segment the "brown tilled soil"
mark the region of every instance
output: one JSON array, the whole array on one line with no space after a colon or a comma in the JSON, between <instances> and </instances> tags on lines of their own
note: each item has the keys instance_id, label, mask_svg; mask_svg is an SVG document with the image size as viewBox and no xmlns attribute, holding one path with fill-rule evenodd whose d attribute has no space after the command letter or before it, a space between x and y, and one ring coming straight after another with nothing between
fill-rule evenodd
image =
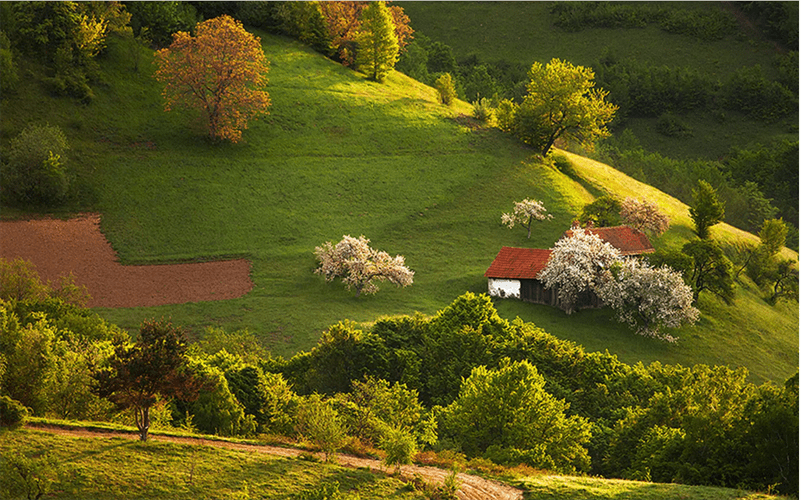
<instances>
[{"instance_id":1,"label":"brown tilled soil","mask_svg":"<svg viewBox=\"0 0 801 500\"><path fill-rule=\"evenodd\" d=\"M88 214L70 220L40 219L36 220L0 222L0 257L10 260L20 257L33 263L44 281L56 281L59 277L72 273L77 284L86 286L92 298L87 305L91 307L141 307L229 299L239 297L249 292L253 286L249 276L250 264L245 259L198 263L137 266L122 266L111 246L99 230L100 215Z\"/></svg>"},{"instance_id":2,"label":"brown tilled soil","mask_svg":"<svg viewBox=\"0 0 801 500\"><path fill-rule=\"evenodd\" d=\"M463 500L522 500L523 495L522 491L505 484L460 472L457 477L461 484L457 496ZM150 439L184 444L201 444L221 448L270 454L289 458L299 456L304 450L271 446L253 445L201 439L202 438L163 436L150 434ZM99 438L120 437L128 439L138 439L138 435L129 433L99 432L82 429L64 428L52 426L26 424L27 427L53 433L90 438ZM401 477L410 478L418 475L428 482L441 485L450 472L439 468L416 466L402 466ZM387 467L379 460L362 458L346 455L337 455L337 462L345 467L364 468L379 471L387 471Z\"/></svg>"}]
</instances>

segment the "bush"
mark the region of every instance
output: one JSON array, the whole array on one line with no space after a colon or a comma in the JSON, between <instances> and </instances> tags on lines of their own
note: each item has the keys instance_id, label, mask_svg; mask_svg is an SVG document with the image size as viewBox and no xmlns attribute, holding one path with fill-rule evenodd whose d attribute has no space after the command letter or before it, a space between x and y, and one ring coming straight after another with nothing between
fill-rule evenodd
<instances>
[{"instance_id":1,"label":"bush","mask_svg":"<svg viewBox=\"0 0 801 500\"><path fill-rule=\"evenodd\" d=\"M483 122L487 122L493 117L493 112L491 104L487 98L481 98L476 101L472 103L473 109L473 116L478 120Z\"/></svg>"},{"instance_id":2,"label":"bush","mask_svg":"<svg viewBox=\"0 0 801 500\"><path fill-rule=\"evenodd\" d=\"M724 106L729 109L740 111L753 118L767 121L785 117L798 107L798 102L792 92L779 83L768 80L765 76L761 67L757 65L752 67L743 68L732 75L722 89Z\"/></svg>"},{"instance_id":3,"label":"bush","mask_svg":"<svg viewBox=\"0 0 801 500\"><path fill-rule=\"evenodd\" d=\"M22 426L28 414L27 409L19 402L7 396L0 396L0 427L4 427L14 429Z\"/></svg>"},{"instance_id":4,"label":"bush","mask_svg":"<svg viewBox=\"0 0 801 500\"><path fill-rule=\"evenodd\" d=\"M657 131L661 134L670 137L688 137L693 135L692 129L678 117L672 113L663 113L659 118L656 125Z\"/></svg>"},{"instance_id":5,"label":"bush","mask_svg":"<svg viewBox=\"0 0 801 500\"><path fill-rule=\"evenodd\" d=\"M445 73L436 79L434 86L437 90L439 92L440 102L446 105L451 105L457 95L456 92L453 79L450 73Z\"/></svg>"},{"instance_id":6,"label":"bush","mask_svg":"<svg viewBox=\"0 0 801 500\"><path fill-rule=\"evenodd\" d=\"M66 196L68 188L68 180L64 154L69 148L66 137L59 127L44 125L36 125L25 128L11 143L1 175L4 195L8 196L13 203L51 206L60 204Z\"/></svg>"}]
</instances>

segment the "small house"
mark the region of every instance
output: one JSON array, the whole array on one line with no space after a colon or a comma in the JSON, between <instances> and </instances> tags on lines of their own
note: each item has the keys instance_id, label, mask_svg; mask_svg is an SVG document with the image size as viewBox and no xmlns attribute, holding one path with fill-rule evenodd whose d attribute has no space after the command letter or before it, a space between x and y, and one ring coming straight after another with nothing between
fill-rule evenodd
<instances>
[{"instance_id":1,"label":"small house","mask_svg":"<svg viewBox=\"0 0 801 500\"><path fill-rule=\"evenodd\" d=\"M484 275L488 280L488 292L491 297L516 298L523 301L563 308L558 298L558 290L554 288L546 289L537 276L545 267L551 254L551 249L542 249L502 247L494 260ZM628 226L605 227L586 229L619 250L622 256L634 256L651 253L656 251L644 233ZM602 303L593 292L588 291L580 295L573 308L577 309L602 307ZM561 238L572 238L572 230L567 230Z\"/></svg>"}]
</instances>

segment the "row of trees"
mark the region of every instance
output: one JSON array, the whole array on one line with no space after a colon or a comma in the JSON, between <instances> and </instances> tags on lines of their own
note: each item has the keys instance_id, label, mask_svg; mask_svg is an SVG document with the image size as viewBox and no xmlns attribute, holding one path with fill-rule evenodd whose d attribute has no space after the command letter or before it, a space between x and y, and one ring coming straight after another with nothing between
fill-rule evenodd
<instances>
[{"instance_id":1,"label":"row of trees","mask_svg":"<svg viewBox=\"0 0 801 500\"><path fill-rule=\"evenodd\" d=\"M488 297L465 294L433 317L411 316L381 319L364 332L346 321L328 328L315 348L286 360L269 356L249 333L209 330L202 341L188 346L180 328L163 321L145 322L136 341L90 312L53 296L52 290L43 296L2 297L0 312L2 319L0 393L24 404L34 414L76 419L121 419L120 408L136 409L143 438L147 435L147 417L156 426L175 425L225 435L280 434L305 438L329 454L343 448L354 451L371 445L385 450L388 463L405 463L420 448L448 449L506 464L522 463L557 471L581 471L620 477L758 488L774 487L783 492L797 491L797 377L784 386L747 384L745 371L726 368L626 365L607 353L586 353L579 346L556 339L530 323L501 320Z\"/></svg>"}]
</instances>

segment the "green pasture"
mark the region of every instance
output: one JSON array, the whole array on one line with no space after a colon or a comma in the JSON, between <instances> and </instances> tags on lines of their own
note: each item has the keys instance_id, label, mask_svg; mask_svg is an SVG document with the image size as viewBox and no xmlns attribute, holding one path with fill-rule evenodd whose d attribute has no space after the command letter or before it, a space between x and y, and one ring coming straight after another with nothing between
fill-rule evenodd
<instances>
[{"instance_id":1,"label":"green pasture","mask_svg":"<svg viewBox=\"0 0 801 500\"><path fill-rule=\"evenodd\" d=\"M565 152L574 165L570 172L561 172L536 160L532 151L494 129L480 127L465 118L471 108L463 102L448 108L437 103L435 91L395 72L385 84L376 84L288 39L259 33L271 65L269 90L273 105L268 116L251 124L240 144L211 144L190 112L163 113L149 52L115 40L101 62L105 84L96 86L96 99L89 107L64 99L50 99L34 84L3 100L2 141L6 141L31 121L61 125L72 145L70 159L78 174L78 196L65 211L96 210L102 213L102 228L124 264L146 264L239 257L251 259L254 289L241 299L148 308L97 309L104 318L134 332L143 319L166 316L200 338L208 325L253 331L273 353L287 356L313 346L324 328L345 318L367 324L384 315L435 313L466 291L486 292L484 273L502 246L550 248L583 205L602 193L649 195L673 217L673 227L656 245L677 246L691 235L686 206L603 165ZM729 308L708 297L702 300L703 319L698 325L675 332L681 339L676 346L640 337L610 319L609 311L590 311L568 316L557 310L510 301L495 301L503 317L521 316L559 337L576 341L591 350L608 350L626 361L746 365L755 380L783 380L797 371L798 306L769 307L753 289L740 290L737 303ZM413 286L401 290L385 284L377 295L359 297L315 274L314 248L326 241L337 241L345 234L367 236L375 248L402 255L415 274ZM542 200L554 219L536 223L529 241L523 229L500 226L500 215L526 196ZM726 226L714 230L721 239L756 238ZM3 209L5 216L27 215Z\"/></svg>"}]
</instances>

